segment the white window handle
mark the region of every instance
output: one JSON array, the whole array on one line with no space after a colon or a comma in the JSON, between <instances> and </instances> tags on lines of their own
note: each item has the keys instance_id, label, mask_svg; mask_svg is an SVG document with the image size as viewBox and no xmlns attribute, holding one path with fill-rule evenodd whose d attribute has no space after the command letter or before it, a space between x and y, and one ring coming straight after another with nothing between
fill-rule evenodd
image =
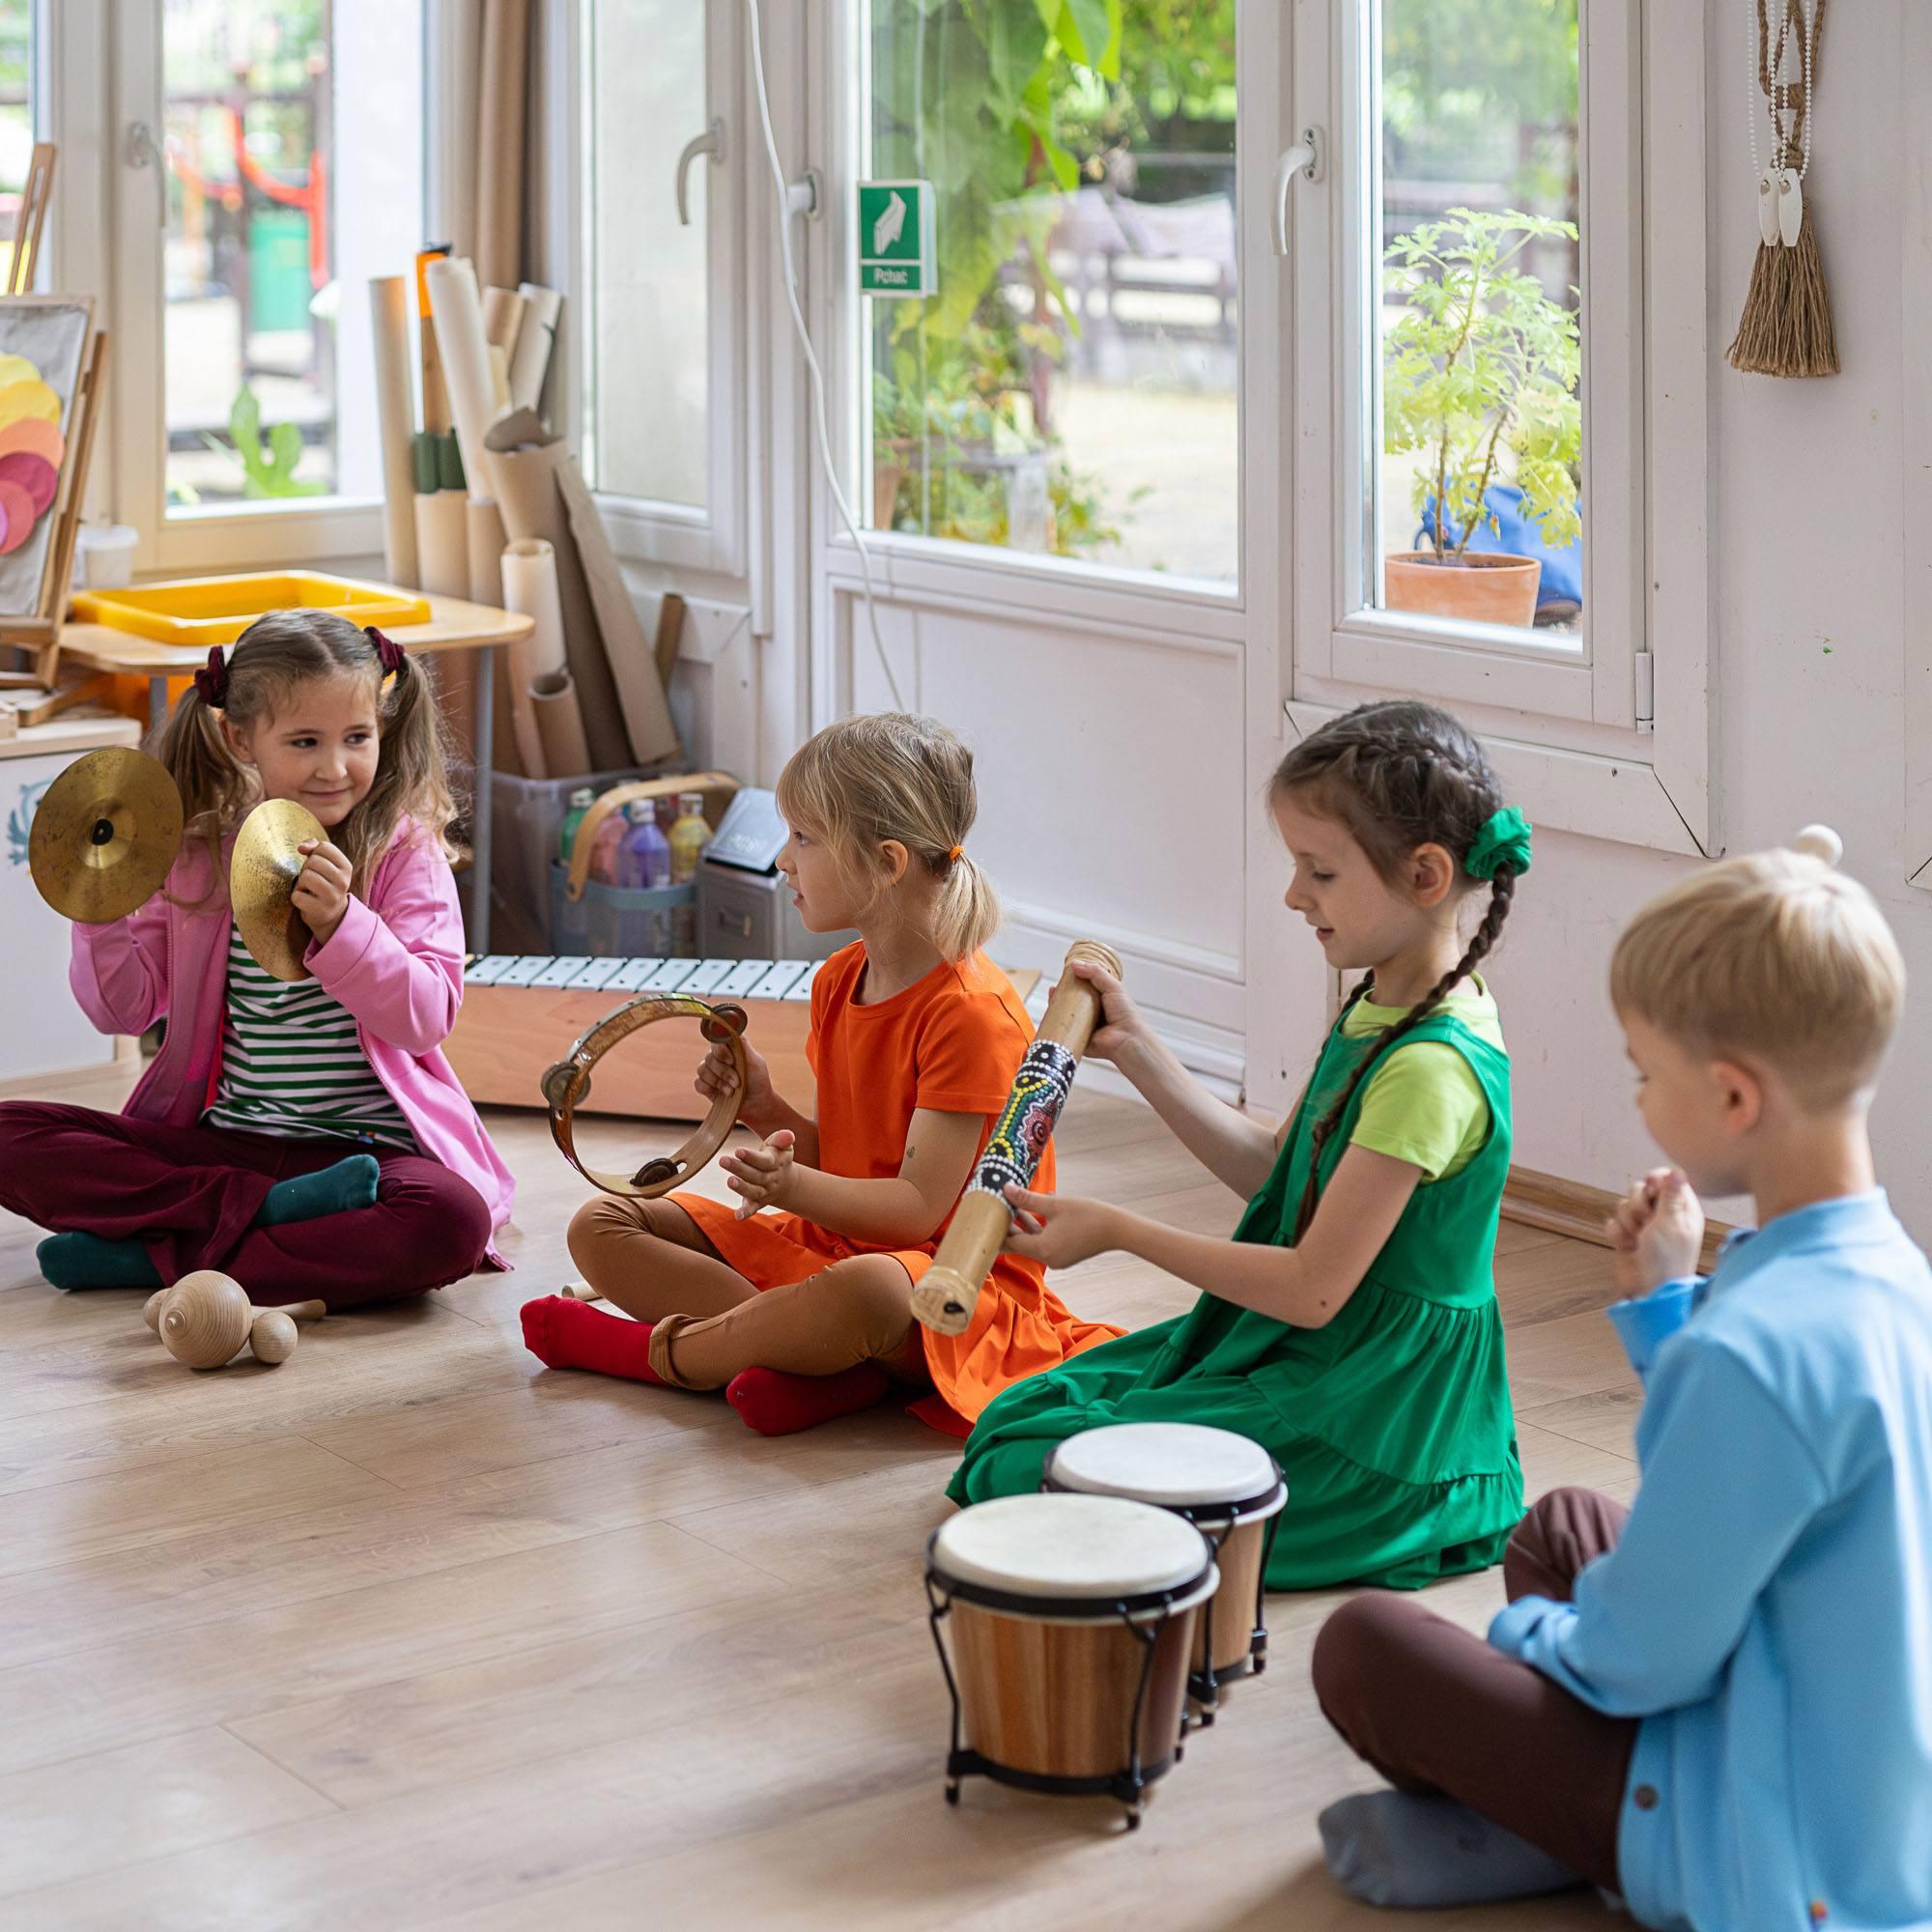
<instances>
[{"instance_id":1,"label":"white window handle","mask_svg":"<svg viewBox=\"0 0 1932 1932\"><path fill-rule=\"evenodd\" d=\"M1288 205L1291 186L1297 176L1311 183L1318 183L1323 178L1322 136L1320 128L1304 128L1300 140L1282 154L1276 163L1273 185L1274 238L1277 254L1289 255Z\"/></svg>"},{"instance_id":2,"label":"white window handle","mask_svg":"<svg viewBox=\"0 0 1932 1932\"><path fill-rule=\"evenodd\" d=\"M680 223L690 226L687 183L690 166L698 156L708 154L714 166L722 164L725 157L725 128L722 119L713 118L706 132L692 139L682 151L676 165L676 200Z\"/></svg>"}]
</instances>

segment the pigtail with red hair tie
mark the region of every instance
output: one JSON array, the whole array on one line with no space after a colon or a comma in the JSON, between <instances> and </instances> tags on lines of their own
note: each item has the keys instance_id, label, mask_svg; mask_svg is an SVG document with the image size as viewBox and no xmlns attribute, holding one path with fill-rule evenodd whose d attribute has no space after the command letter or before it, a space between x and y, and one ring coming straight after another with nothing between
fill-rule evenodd
<instances>
[{"instance_id":1,"label":"pigtail with red hair tie","mask_svg":"<svg viewBox=\"0 0 1932 1932\"><path fill-rule=\"evenodd\" d=\"M393 675L403 668L406 655L403 648L378 628L369 625L364 634L375 648L385 675Z\"/></svg>"}]
</instances>

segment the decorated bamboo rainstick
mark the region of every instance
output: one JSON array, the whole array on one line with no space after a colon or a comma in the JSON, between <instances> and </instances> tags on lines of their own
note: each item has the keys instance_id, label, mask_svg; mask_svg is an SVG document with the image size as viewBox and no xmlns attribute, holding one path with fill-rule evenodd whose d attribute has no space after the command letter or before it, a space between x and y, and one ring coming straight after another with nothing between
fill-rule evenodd
<instances>
[{"instance_id":1,"label":"decorated bamboo rainstick","mask_svg":"<svg viewBox=\"0 0 1932 1932\"><path fill-rule=\"evenodd\" d=\"M1070 970L1078 962L1097 965L1118 978L1122 970L1117 954L1096 941L1079 941L1068 950L1059 982L1036 1037L1015 1076L1006 1103L932 1263L913 1295L913 1312L921 1323L944 1335L965 1332L1012 1218L1004 1191L1010 1183L1029 1188L1070 1090L1078 1065L1100 1019L1100 999L1093 986Z\"/></svg>"}]
</instances>

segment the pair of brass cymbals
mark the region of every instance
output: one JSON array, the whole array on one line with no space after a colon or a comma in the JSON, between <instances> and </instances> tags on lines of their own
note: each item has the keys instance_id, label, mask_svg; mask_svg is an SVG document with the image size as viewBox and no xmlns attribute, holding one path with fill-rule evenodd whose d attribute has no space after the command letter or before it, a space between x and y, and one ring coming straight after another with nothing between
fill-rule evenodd
<instances>
[{"instance_id":1,"label":"pair of brass cymbals","mask_svg":"<svg viewBox=\"0 0 1932 1932\"><path fill-rule=\"evenodd\" d=\"M43 898L59 914L83 924L110 923L136 911L163 885L178 856L184 833L184 804L172 777L159 761L133 748L111 748L85 754L56 778L41 800L29 831L29 871ZM305 863L299 844L327 839L327 831L308 810L292 800L269 800L250 812L237 836L230 865L230 895L238 927L251 955L272 977L289 982L308 977L302 958L312 937L293 906L293 888Z\"/></svg>"}]
</instances>

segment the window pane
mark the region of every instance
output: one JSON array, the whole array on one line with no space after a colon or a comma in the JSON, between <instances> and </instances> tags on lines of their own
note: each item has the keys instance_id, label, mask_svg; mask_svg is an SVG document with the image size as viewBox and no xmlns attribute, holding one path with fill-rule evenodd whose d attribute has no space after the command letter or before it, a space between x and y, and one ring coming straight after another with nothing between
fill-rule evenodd
<instances>
[{"instance_id":1,"label":"window pane","mask_svg":"<svg viewBox=\"0 0 1932 1932\"><path fill-rule=\"evenodd\" d=\"M235 502L382 494L367 280L410 271L422 242L423 181L422 0L385 0L381 8L333 0L164 0L162 19L168 189L165 263L166 484L170 513Z\"/></svg>"},{"instance_id":2,"label":"window pane","mask_svg":"<svg viewBox=\"0 0 1932 1932\"><path fill-rule=\"evenodd\" d=\"M0 0L0 231L12 237L34 144L32 31L34 0ZM11 264L11 254L0 254L0 270Z\"/></svg>"},{"instance_id":3,"label":"window pane","mask_svg":"<svg viewBox=\"0 0 1932 1932\"><path fill-rule=\"evenodd\" d=\"M1365 364L1378 377L1365 428L1369 450L1369 604L1574 632L1581 620L1581 463L1577 0L1379 0L1378 57L1369 64L1378 99L1380 179L1374 245L1381 254L1379 299L1366 305L1374 334Z\"/></svg>"},{"instance_id":4,"label":"window pane","mask_svg":"<svg viewBox=\"0 0 1932 1932\"><path fill-rule=\"evenodd\" d=\"M932 181L936 189L937 293L921 299L864 298L870 354L871 526L1236 583L1238 559L1237 304L1235 0L1066 0L1050 34L1037 0L870 0L872 84L869 176Z\"/></svg>"},{"instance_id":5,"label":"window pane","mask_svg":"<svg viewBox=\"0 0 1932 1932\"><path fill-rule=\"evenodd\" d=\"M689 225L679 223L674 184L680 153L708 125L705 8L698 0L594 0L586 14L588 260L591 308L585 414L592 486L611 494L702 509L708 499L708 156L696 156L688 172ZM744 165L753 132L738 134L737 163Z\"/></svg>"}]
</instances>

